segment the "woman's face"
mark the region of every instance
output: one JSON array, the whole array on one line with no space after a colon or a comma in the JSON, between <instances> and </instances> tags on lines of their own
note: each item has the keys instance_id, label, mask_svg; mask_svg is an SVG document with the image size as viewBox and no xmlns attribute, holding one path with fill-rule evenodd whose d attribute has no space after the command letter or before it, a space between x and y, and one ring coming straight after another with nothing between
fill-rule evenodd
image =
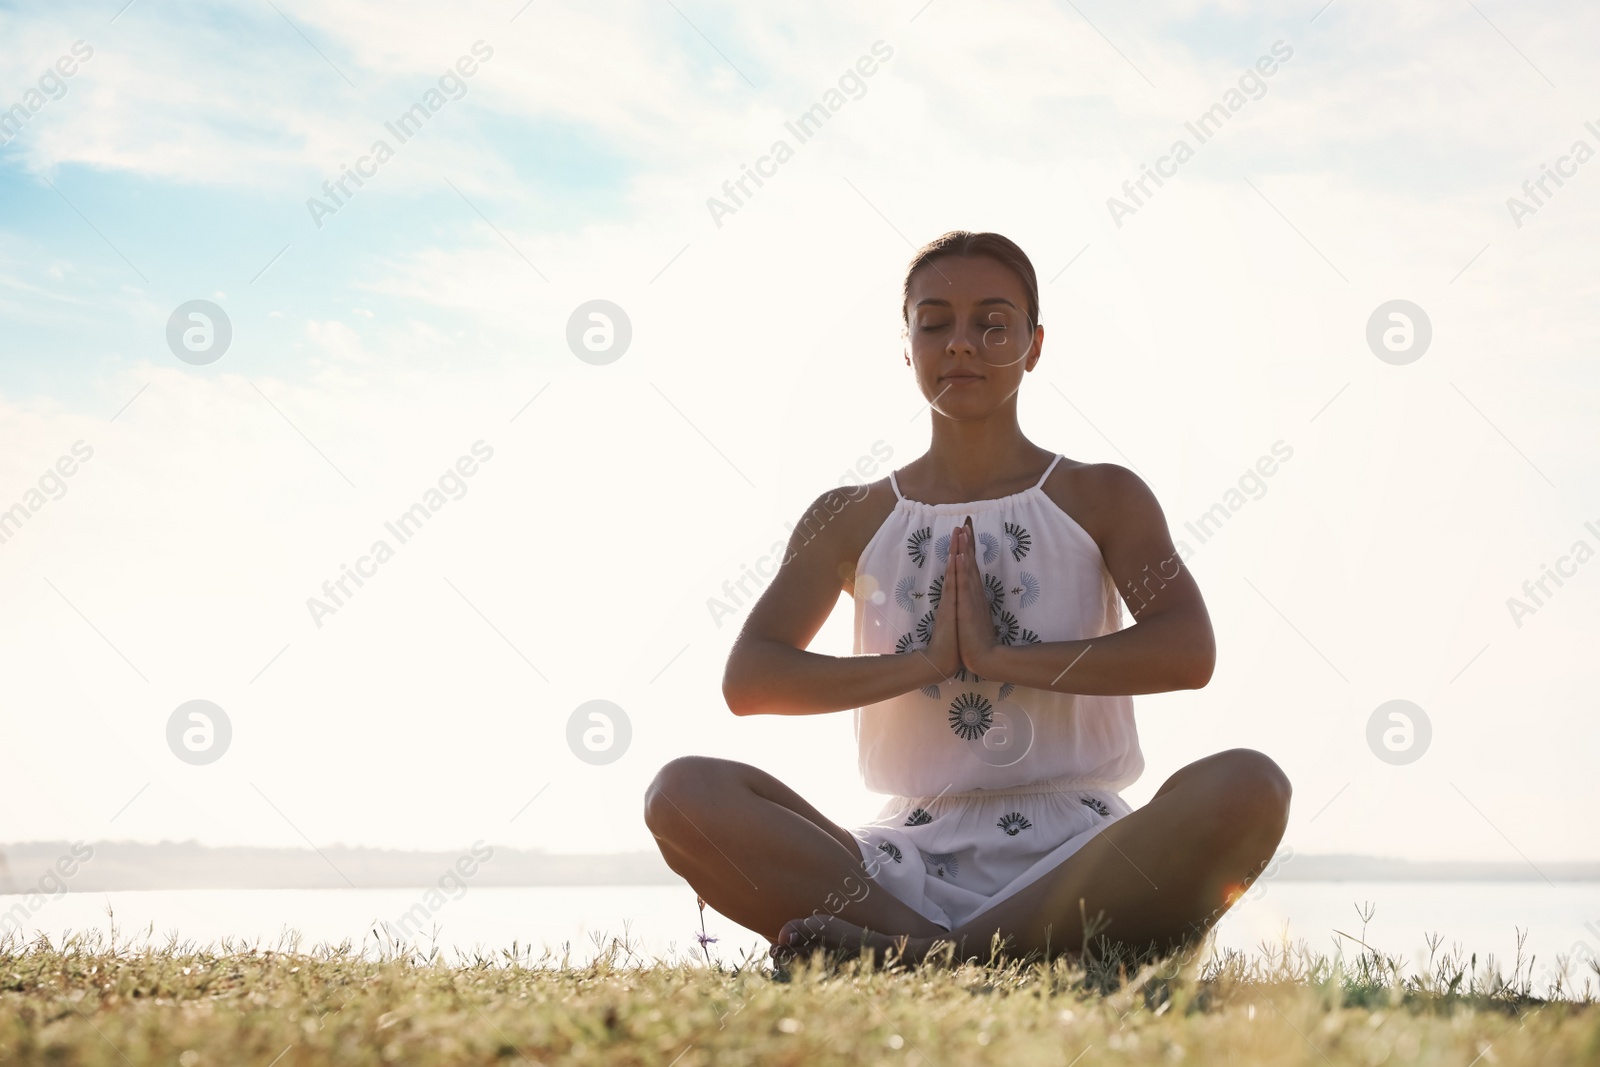
<instances>
[{"instance_id":1,"label":"woman's face","mask_svg":"<svg viewBox=\"0 0 1600 1067\"><path fill-rule=\"evenodd\" d=\"M1025 373L1038 362L1044 330L1027 321L1027 299L1020 277L990 256L945 255L924 264L912 277L908 298L907 363L914 369L920 389L937 411L952 416L971 417L987 413L1015 394Z\"/></svg>"}]
</instances>

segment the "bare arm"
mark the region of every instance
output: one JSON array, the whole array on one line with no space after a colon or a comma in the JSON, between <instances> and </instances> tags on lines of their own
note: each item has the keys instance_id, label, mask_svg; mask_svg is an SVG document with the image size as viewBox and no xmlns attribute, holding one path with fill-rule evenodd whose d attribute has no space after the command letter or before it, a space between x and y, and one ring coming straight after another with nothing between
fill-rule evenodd
<instances>
[{"instance_id":1,"label":"bare arm","mask_svg":"<svg viewBox=\"0 0 1600 1067\"><path fill-rule=\"evenodd\" d=\"M1135 695L1204 687L1211 677L1215 661L1214 633L1200 591L1173 546L1163 512L1151 491L1135 473L1107 463L1095 471L1095 523L1104 561L1136 622L1130 627L1094 639L1007 646L990 640L978 649L964 635L961 648L967 666L983 677L1013 682L1022 686L1081 694Z\"/></svg>"},{"instance_id":2,"label":"bare arm","mask_svg":"<svg viewBox=\"0 0 1600 1067\"><path fill-rule=\"evenodd\" d=\"M941 628L936 611L933 642L926 648L901 653L836 656L805 651L839 600L845 574L852 574L857 559L850 557L847 508L860 507L867 494L859 492L854 502L840 489L819 496L793 531L780 569L754 606L729 654L723 680L723 696L734 714L817 714L856 708L911 691L951 676L959 665L953 625Z\"/></svg>"}]
</instances>

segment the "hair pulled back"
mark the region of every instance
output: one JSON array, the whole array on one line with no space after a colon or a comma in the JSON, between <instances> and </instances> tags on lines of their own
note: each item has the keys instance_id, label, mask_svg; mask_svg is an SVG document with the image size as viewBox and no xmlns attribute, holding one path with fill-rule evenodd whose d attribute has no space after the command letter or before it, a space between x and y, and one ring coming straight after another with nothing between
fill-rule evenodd
<instances>
[{"instance_id":1,"label":"hair pulled back","mask_svg":"<svg viewBox=\"0 0 1600 1067\"><path fill-rule=\"evenodd\" d=\"M1037 325L1039 310L1038 286L1035 270L1028 257L1016 243L998 233L951 230L928 242L916 251L906 271L902 292L902 320L909 329L909 305L910 286L914 275L933 260L946 256L988 256L1014 272L1022 282L1027 301L1026 311L1030 324Z\"/></svg>"}]
</instances>

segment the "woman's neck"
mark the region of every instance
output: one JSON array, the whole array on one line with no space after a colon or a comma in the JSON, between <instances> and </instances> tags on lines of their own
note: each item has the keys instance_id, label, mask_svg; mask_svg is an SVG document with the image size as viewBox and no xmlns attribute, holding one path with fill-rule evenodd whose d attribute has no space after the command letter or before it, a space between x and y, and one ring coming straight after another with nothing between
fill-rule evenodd
<instances>
[{"instance_id":1,"label":"woman's neck","mask_svg":"<svg viewBox=\"0 0 1600 1067\"><path fill-rule=\"evenodd\" d=\"M1054 453L1035 445L1024 436L1015 420L954 422L935 413L932 439L928 452L909 466L916 485L931 495L948 496L958 500L987 498L1025 481L1031 484L1045 464L1054 458Z\"/></svg>"}]
</instances>

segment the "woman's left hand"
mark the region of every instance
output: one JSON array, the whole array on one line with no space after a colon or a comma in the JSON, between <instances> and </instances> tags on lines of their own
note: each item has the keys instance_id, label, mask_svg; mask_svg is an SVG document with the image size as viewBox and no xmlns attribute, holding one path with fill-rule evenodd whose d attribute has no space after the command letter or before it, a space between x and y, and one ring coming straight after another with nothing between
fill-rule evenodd
<instances>
[{"instance_id":1,"label":"woman's left hand","mask_svg":"<svg viewBox=\"0 0 1600 1067\"><path fill-rule=\"evenodd\" d=\"M975 539L969 517L964 525L958 527L952 539L952 547L959 541L961 552L960 566L955 570L958 576L957 607L958 642L962 661L967 670L984 678L988 677L990 655L997 644L989 601L974 549Z\"/></svg>"}]
</instances>

